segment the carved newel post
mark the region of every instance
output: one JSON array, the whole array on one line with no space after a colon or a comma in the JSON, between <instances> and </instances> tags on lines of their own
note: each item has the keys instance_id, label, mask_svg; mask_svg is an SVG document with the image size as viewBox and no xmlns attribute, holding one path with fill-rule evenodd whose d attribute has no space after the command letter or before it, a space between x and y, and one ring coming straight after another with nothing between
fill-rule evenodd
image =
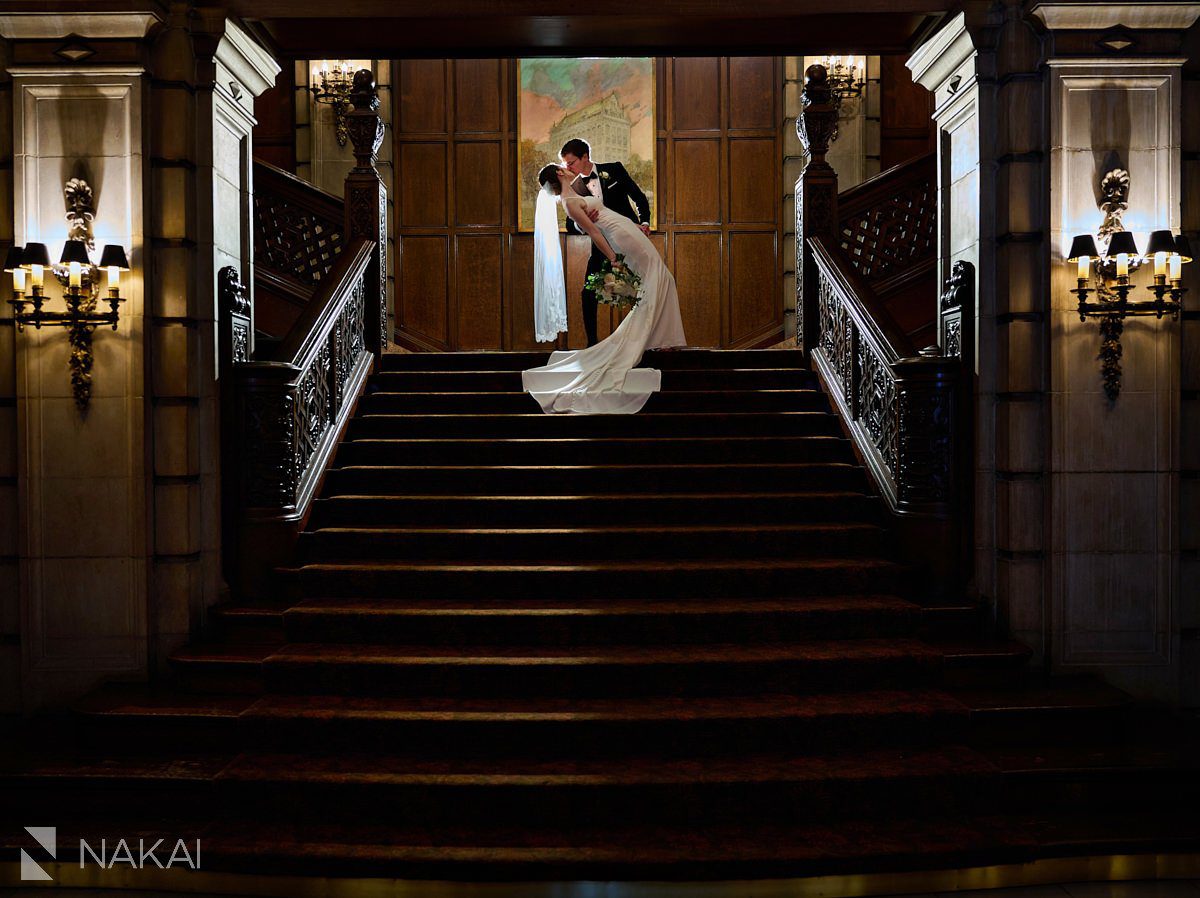
<instances>
[{"instance_id":1,"label":"carved newel post","mask_svg":"<svg viewBox=\"0 0 1200 898\"><path fill-rule=\"evenodd\" d=\"M798 136L809 160L795 186L797 278L796 331L798 344L808 353L816 346L819 333L816 263L808 243L808 237L823 236L834 246L837 233L837 205L838 187L837 174L825 158L837 127L838 112L825 67L816 63L807 68L801 101L802 111L796 122Z\"/></svg>"},{"instance_id":2,"label":"carved newel post","mask_svg":"<svg viewBox=\"0 0 1200 898\"><path fill-rule=\"evenodd\" d=\"M355 236L375 241L376 245L371 264L367 272L368 295L364 298L365 336L365 345L378 362L381 352L388 344L388 320L386 303L387 253L387 192L375 166L384 135L384 124L378 112L380 101L372 73L364 68L355 73L350 100L354 108L347 115L347 127L357 163L345 181L346 243ZM378 327L370 326L371 321L378 321Z\"/></svg>"}]
</instances>

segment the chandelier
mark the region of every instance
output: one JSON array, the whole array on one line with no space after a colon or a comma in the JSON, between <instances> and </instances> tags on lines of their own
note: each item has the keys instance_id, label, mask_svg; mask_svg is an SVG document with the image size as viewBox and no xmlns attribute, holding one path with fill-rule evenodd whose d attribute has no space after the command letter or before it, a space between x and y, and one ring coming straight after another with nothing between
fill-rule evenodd
<instances>
[{"instance_id":1,"label":"chandelier","mask_svg":"<svg viewBox=\"0 0 1200 898\"><path fill-rule=\"evenodd\" d=\"M348 138L347 123L347 115L351 106L349 98L352 88L354 71L353 64L346 60L334 60L331 67L330 60L323 60L310 88L314 101L332 106L334 115L335 135L339 146L345 146Z\"/></svg>"},{"instance_id":2,"label":"chandelier","mask_svg":"<svg viewBox=\"0 0 1200 898\"><path fill-rule=\"evenodd\" d=\"M842 100L861 97L865 86L865 66L859 57L834 55L824 57L818 62L825 67L828 74L828 81L834 100L834 105L840 108Z\"/></svg>"}]
</instances>

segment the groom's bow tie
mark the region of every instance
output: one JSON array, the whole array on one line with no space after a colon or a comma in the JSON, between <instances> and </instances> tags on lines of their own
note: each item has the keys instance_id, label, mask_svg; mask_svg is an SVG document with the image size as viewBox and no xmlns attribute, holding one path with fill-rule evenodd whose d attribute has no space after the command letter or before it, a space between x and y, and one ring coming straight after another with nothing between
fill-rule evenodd
<instances>
[{"instance_id":1,"label":"groom's bow tie","mask_svg":"<svg viewBox=\"0 0 1200 898\"><path fill-rule=\"evenodd\" d=\"M598 176L596 172L594 172L588 175L583 176L582 180L586 182L596 179Z\"/></svg>"}]
</instances>

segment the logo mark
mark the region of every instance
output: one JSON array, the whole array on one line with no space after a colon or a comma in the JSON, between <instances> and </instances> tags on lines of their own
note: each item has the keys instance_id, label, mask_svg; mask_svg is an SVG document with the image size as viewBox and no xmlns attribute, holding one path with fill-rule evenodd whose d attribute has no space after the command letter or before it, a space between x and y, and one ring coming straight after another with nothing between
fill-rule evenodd
<instances>
[{"instance_id":1,"label":"logo mark","mask_svg":"<svg viewBox=\"0 0 1200 898\"><path fill-rule=\"evenodd\" d=\"M51 860L56 860L56 827L27 827L25 829L49 855ZM52 878L23 848L20 853L21 859L21 880L51 881Z\"/></svg>"}]
</instances>

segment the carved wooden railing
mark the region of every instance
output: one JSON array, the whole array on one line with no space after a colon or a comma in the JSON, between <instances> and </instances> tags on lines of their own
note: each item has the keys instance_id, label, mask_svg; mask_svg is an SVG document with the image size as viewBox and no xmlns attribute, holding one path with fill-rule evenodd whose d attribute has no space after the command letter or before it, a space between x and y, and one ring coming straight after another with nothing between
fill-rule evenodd
<instances>
[{"instance_id":1,"label":"carved wooden railing","mask_svg":"<svg viewBox=\"0 0 1200 898\"><path fill-rule=\"evenodd\" d=\"M369 70L356 73L347 128L354 145L356 165L347 178L345 202L329 196L299 212L296 197L312 200L313 191L283 173L255 186L267 193L258 205L257 227L266 228L263 209L274 209L278 222L290 222L291 235L259 234L255 246L264 248L256 263L256 307L252 310L235 268L224 269L219 277L221 318L222 485L225 569L230 586L243 598L262 594L273 567L285 561L334 449L366 381L387 343L386 276L386 194L375 165L383 134L377 91ZM262 272L272 272L310 294L279 340L254 348Z\"/></svg>"},{"instance_id":2,"label":"carved wooden railing","mask_svg":"<svg viewBox=\"0 0 1200 898\"><path fill-rule=\"evenodd\" d=\"M973 332L973 273L956 266L958 276L939 304L936 274L938 200L934 156L913 159L839 196L836 174L825 159L838 115L824 67L808 67L797 130L810 159L796 185L797 243L797 341L806 351L897 524L897 535L907 558L926 570L925 595L962 597L971 546L970 455L973 402L969 334ZM911 300L920 311L920 322L897 320L897 297ZM941 344L918 349L927 341Z\"/></svg>"},{"instance_id":3,"label":"carved wooden railing","mask_svg":"<svg viewBox=\"0 0 1200 898\"><path fill-rule=\"evenodd\" d=\"M869 285L818 236L811 241L817 269L817 295L820 335L811 355L836 405L891 510L898 515L925 514L948 518L955 510L959 475L956 442L961 366L959 358L943 356L935 346L917 353L908 337L883 310Z\"/></svg>"},{"instance_id":4,"label":"carved wooden railing","mask_svg":"<svg viewBox=\"0 0 1200 898\"><path fill-rule=\"evenodd\" d=\"M371 241L356 239L339 257L297 323L282 342L273 348L269 358L240 361L234 368L234 388L237 395L238 451L242 462L241 491L244 515L255 520L294 520L304 513L334 446L334 442L374 362L365 342L366 326L375 322L364 314L368 270L374 246Z\"/></svg>"},{"instance_id":5,"label":"carved wooden railing","mask_svg":"<svg viewBox=\"0 0 1200 898\"><path fill-rule=\"evenodd\" d=\"M296 297L303 304L332 268L344 242L344 200L262 160L255 160L253 173L254 185L254 247L256 280L285 295Z\"/></svg>"}]
</instances>

